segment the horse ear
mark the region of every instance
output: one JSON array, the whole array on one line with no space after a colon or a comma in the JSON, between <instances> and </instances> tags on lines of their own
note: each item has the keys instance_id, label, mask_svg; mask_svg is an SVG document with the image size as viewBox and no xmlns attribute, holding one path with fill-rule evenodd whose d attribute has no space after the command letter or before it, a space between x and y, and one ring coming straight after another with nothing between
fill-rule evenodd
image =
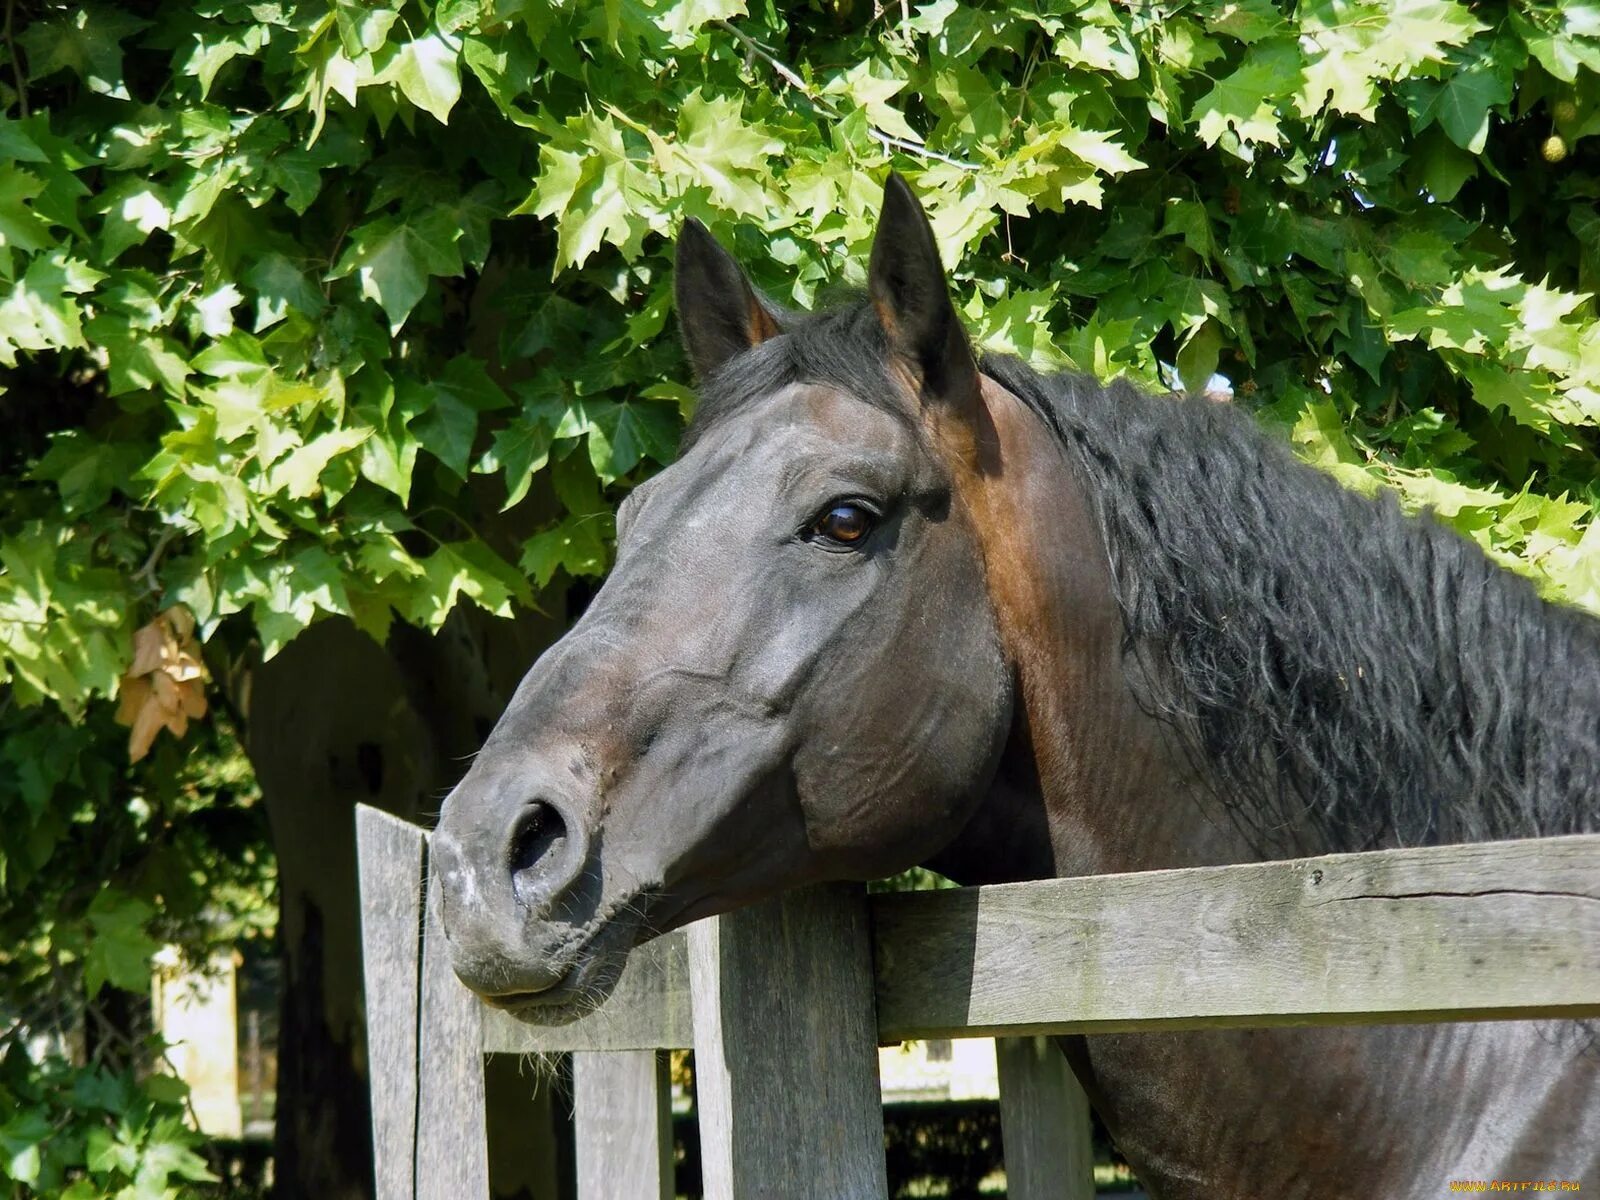
<instances>
[{"instance_id":1,"label":"horse ear","mask_svg":"<svg viewBox=\"0 0 1600 1200\"><path fill-rule=\"evenodd\" d=\"M684 342L697 376L705 378L733 356L779 334L778 311L753 288L737 262L697 219L685 221L676 246L675 295L677 312Z\"/></svg>"},{"instance_id":2,"label":"horse ear","mask_svg":"<svg viewBox=\"0 0 1600 1200\"><path fill-rule=\"evenodd\" d=\"M893 172L886 182L882 211L872 247L869 271L869 296L889 340L890 350L907 366L918 381L924 399L938 399L975 412L979 381L976 364L951 299L929 221L907 182Z\"/></svg>"}]
</instances>

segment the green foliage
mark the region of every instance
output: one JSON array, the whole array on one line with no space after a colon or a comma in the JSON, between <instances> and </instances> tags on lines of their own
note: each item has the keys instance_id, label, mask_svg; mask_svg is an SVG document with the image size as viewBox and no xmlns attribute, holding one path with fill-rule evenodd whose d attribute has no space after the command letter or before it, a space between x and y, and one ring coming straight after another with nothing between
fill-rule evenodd
<instances>
[{"instance_id":1,"label":"green foliage","mask_svg":"<svg viewBox=\"0 0 1600 1200\"><path fill-rule=\"evenodd\" d=\"M127 1044L131 1031L107 1013L117 989L149 997L152 955L164 945L176 945L190 961L205 962L213 950L272 932L276 918L273 870L253 777L225 722L211 721L185 748L163 738L149 758L131 767L126 760L126 733L99 704L78 724L68 723L52 705L22 710L0 692L0 968L0 1195L123 1200L198 1195L192 1181L210 1178L198 1138L185 1124L183 1084L169 1075L132 1075L120 1063L160 1061L158 1044ZM68 1047L79 1047L76 1068L59 1056Z\"/></svg>"},{"instance_id":2,"label":"green foliage","mask_svg":"<svg viewBox=\"0 0 1600 1200\"><path fill-rule=\"evenodd\" d=\"M547 0L209 0L125 9L39 1L18 6L0 96L0 835L6 986L38 986L69 961L87 984L131 985L163 922L220 884L204 837L172 849L171 808L133 803L179 767L166 737L148 768L128 769L107 707L132 656L132 632L173 603L192 609L215 668L240 654L272 655L312 621L341 613L381 640L396 620L434 630L463 601L506 614L549 584L606 570L619 497L671 457L691 400L670 320L670 237L688 215L707 221L778 300L808 306L837 284L860 284L885 170L903 170L926 200L963 311L986 346L1102 374L1228 391L1350 487L1388 487L1451 524L1554 597L1600 610L1600 318L1600 11L1591 0L1379 0L921 3L646 0L591 5ZM147 855L175 865L153 886Z\"/></svg>"},{"instance_id":3,"label":"green foliage","mask_svg":"<svg viewBox=\"0 0 1600 1200\"><path fill-rule=\"evenodd\" d=\"M187 1093L181 1081L167 1074L140 1079L100 1067L74 1068L57 1057L37 1066L15 1049L0 1064L0 1180L9 1185L8 1194L57 1196L64 1200L169 1200L198 1194L194 1185L216 1180L201 1154L200 1138L185 1124L183 1102Z\"/></svg>"},{"instance_id":4,"label":"green foliage","mask_svg":"<svg viewBox=\"0 0 1600 1200\"><path fill-rule=\"evenodd\" d=\"M150 758L132 767L126 763L125 734L98 705L81 725L68 724L50 707L18 711L0 704L0 892L0 1046L72 1031L107 986L149 995L151 957L161 945L176 944L194 961L205 961L212 949L271 932L275 923L273 863L263 849L266 833L253 777L225 722L213 721L186 747L162 738Z\"/></svg>"},{"instance_id":5,"label":"green foliage","mask_svg":"<svg viewBox=\"0 0 1600 1200\"><path fill-rule=\"evenodd\" d=\"M133 624L164 603L187 603L207 637L241 613L267 656L318 616L341 612L380 637L396 618L434 628L463 596L503 613L555 576L604 570L610 505L674 452L683 366L667 326L669 236L685 216L699 216L737 244L764 284L799 304L858 276L884 169L906 170L926 196L964 308L986 343L1095 370L1203 385L1217 369L1331 469L1397 487L1572 601L1600 605L1592 540L1600 352L1593 303L1600 37L1582 6L1470 9L1452 0L1321 0L1289 10L1261 0L1215 5L925 4L907 20L842 4L782 12L687 0L596 6L509 2L257 5L216 0L146 15L48 5L20 32L0 183L0 347L16 367L11 406L45 406L64 389L82 397L62 416L40 415L9 465L0 540L0 667L21 702L48 697L72 711L115 690ZM535 497L541 528L494 517ZM577 508L557 476L594 472ZM1538 153L1552 131L1573 150L1559 165Z\"/></svg>"}]
</instances>

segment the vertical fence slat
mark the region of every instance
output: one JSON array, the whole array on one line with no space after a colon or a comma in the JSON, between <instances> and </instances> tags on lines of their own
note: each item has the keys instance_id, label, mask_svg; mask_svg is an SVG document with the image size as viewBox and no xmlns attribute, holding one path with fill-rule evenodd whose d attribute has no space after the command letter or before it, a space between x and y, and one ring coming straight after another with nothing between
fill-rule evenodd
<instances>
[{"instance_id":1,"label":"vertical fence slat","mask_svg":"<svg viewBox=\"0 0 1600 1200\"><path fill-rule=\"evenodd\" d=\"M1094 1197L1093 1158L1088 1100L1059 1048L1046 1037L997 1038L996 1043L1005 1167L1008 1200L1090 1200Z\"/></svg>"},{"instance_id":2,"label":"vertical fence slat","mask_svg":"<svg viewBox=\"0 0 1600 1200\"><path fill-rule=\"evenodd\" d=\"M417 1123L416 1200L489 1200L481 1014L481 1004L453 974L439 917L439 886L436 879L429 880L423 943L419 1064L420 1098Z\"/></svg>"},{"instance_id":3,"label":"vertical fence slat","mask_svg":"<svg viewBox=\"0 0 1600 1200\"><path fill-rule=\"evenodd\" d=\"M887 1193L870 945L865 890L858 885L833 885L800 891L689 927L697 1094L705 1200L883 1200Z\"/></svg>"},{"instance_id":4,"label":"vertical fence slat","mask_svg":"<svg viewBox=\"0 0 1600 1200\"><path fill-rule=\"evenodd\" d=\"M357 805L356 816L369 1077L372 1110L376 1200L413 1200L418 1074L417 1018L421 939L422 875L424 836L422 829L366 805Z\"/></svg>"},{"instance_id":5,"label":"vertical fence slat","mask_svg":"<svg viewBox=\"0 0 1600 1200\"><path fill-rule=\"evenodd\" d=\"M620 1196L644 1200L673 1200L673 1154L667 1054L653 1051L577 1052L572 1055L578 1200L617 1200Z\"/></svg>"}]
</instances>

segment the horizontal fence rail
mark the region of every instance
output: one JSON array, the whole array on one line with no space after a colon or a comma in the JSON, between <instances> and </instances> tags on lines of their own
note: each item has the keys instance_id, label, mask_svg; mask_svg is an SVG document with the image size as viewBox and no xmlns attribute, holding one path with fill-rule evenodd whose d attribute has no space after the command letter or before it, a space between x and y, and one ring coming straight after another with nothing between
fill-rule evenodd
<instances>
[{"instance_id":1,"label":"horizontal fence rail","mask_svg":"<svg viewBox=\"0 0 1600 1200\"><path fill-rule=\"evenodd\" d=\"M526 1023L477 1003L449 970L423 830L363 805L357 819L378 1200L486 1200L488 1192L482 1053L572 1051L579 1200L672 1196L664 1050L696 1050L702 1166L707 1200L885 1199L887 1193L874 1046L914 1038L996 1035L1008 1193L1015 1200L1089 1200L1093 1196L1086 1099L1063 1059L1037 1035L1254 1026L1600 1016L1600 835L1409 849L1242 865L871 896L856 884L806 889L663 936L634 951L611 997L593 1013L559 1027Z\"/></svg>"},{"instance_id":2,"label":"horizontal fence rail","mask_svg":"<svg viewBox=\"0 0 1600 1200\"><path fill-rule=\"evenodd\" d=\"M1536 840L1428 847L1240 865L869 896L879 1040L883 1045L918 1038L1330 1024L1600 1016L1600 834ZM485 1014L485 1049L509 1052L689 1048L693 1035L686 934L668 934L636 951L612 998L592 1016L562 1027L530 1025L504 1013Z\"/></svg>"}]
</instances>

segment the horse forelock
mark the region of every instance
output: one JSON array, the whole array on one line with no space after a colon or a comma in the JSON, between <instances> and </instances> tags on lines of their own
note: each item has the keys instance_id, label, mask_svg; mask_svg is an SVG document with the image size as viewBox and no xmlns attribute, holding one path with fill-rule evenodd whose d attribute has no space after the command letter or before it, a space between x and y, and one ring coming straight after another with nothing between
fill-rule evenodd
<instances>
[{"instance_id":1,"label":"horse forelock","mask_svg":"<svg viewBox=\"0 0 1600 1200\"><path fill-rule=\"evenodd\" d=\"M815 313L784 313L780 325L780 334L734 357L700 383L697 407L683 438L686 449L713 426L754 406L792 383L811 383L834 386L887 411L902 415L899 392L889 376L886 336L866 299L852 296L842 303Z\"/></svg>"}]
</instances>

